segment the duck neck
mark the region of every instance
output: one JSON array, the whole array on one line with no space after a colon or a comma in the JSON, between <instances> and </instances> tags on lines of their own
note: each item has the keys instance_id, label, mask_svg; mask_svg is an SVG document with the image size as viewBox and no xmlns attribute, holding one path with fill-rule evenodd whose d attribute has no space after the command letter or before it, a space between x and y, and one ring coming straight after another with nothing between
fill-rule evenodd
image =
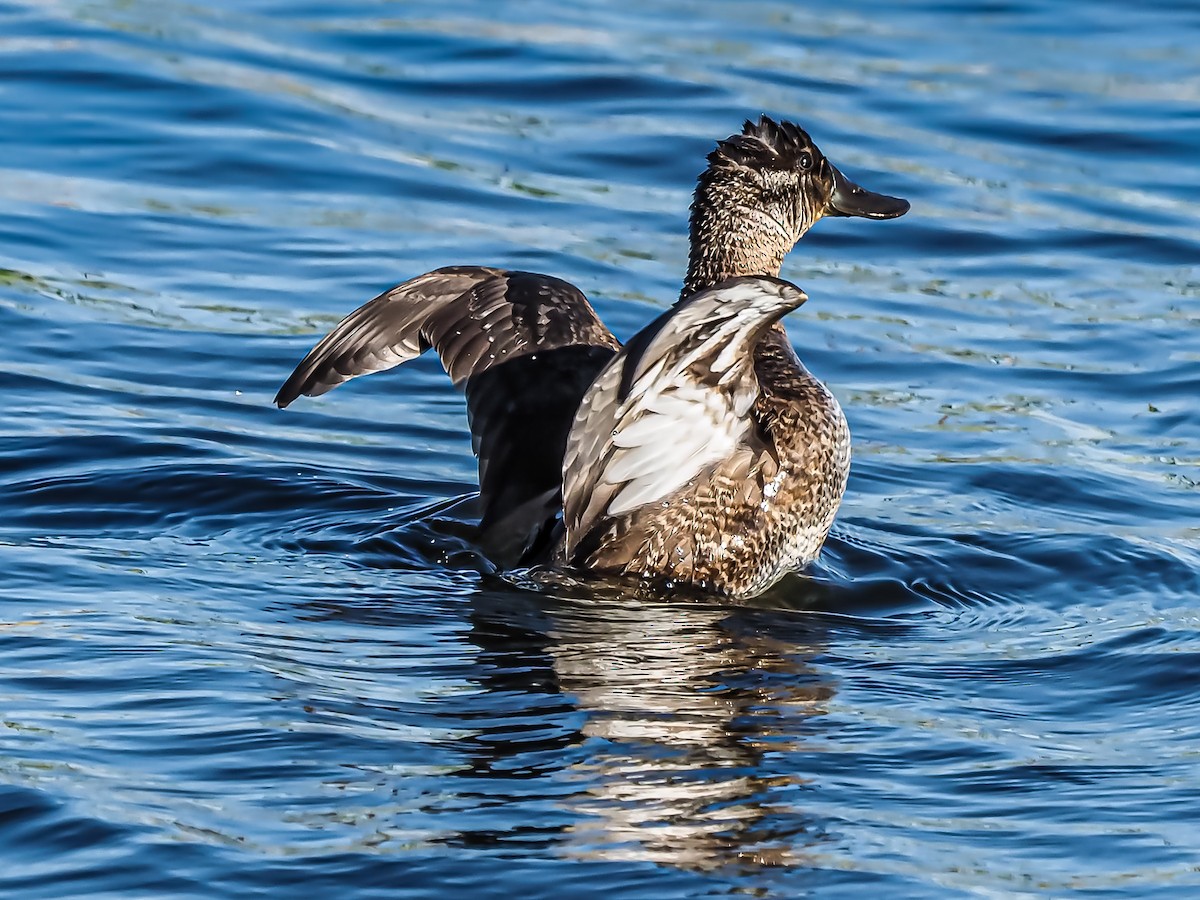
<instances>
[{"instance_id":1,"label":"duck neck","mask_svg":"<svg viewBox=\"0 0 1200 900\"><path fill-rule=\"evenodd\" d=\"M688 269L681 293L682 299L731 277L753 275L778 276L784 258L796 240L783 223L758 205L736 202L740 197L713 196L702 180L693 201L690 223L690 249Z\"/></svg>"}]
</instances>

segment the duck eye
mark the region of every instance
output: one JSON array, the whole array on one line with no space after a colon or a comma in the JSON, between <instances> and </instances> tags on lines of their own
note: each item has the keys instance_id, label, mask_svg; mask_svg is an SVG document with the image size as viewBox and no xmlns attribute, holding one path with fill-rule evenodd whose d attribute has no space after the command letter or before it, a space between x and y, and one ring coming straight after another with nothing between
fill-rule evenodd
<instances>
[{"instance_id":1,"label":"duck eye","mask_svg":"<svg viewBox=\"0 0 1200 900\"><path fill-rule=\"evenodd\" d=\"M810 153L804 151L799 158L799 165L802 170L808 170L812 168L813 163L813 159Z\"/></svg>"}]
</instances>

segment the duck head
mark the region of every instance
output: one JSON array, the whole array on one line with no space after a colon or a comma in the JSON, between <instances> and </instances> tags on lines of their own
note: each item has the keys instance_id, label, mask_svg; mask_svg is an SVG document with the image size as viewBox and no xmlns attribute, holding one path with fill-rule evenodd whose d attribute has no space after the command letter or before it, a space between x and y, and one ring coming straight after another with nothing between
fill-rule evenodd
<instances>
[{"instance_id":1,"label":"duck head","mask_svg":"<svg viewBox=\"0 0 1200 900\"><path fill-rule=\"evenodd\" d=\"M805 131L791 122L777 122L763 115L757 123L746 120L742 132L720 142L708 157L708 167L699 177L691 208L689 269L682 296L687 296L730 277L760 274L778 276L784 256L822 216L852 216L886 220L904 215L911 206L906 200L871 192L850 181L822 154Z\"/></svg>"}]
</instances>

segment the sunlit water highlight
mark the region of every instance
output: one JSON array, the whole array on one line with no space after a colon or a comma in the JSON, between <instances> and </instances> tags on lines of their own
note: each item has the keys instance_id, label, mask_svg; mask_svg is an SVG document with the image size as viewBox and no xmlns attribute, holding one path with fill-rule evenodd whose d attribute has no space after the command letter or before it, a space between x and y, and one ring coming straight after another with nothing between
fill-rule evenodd
<instances>
[{"instance_id":1,"label":"sunlit water highlight","mask_svg":"<svg viewBox=\"0 0 1200 900\"><path fill-rule=\"evenodd\" d=\"M689 896L1194 896L1200 889L1200 423L1200 222L1200 13L1192 3L600 3L57 2L0 3L0 388L0 894L7 896ZM488 263L551 273L579 284L622 338L675 298L686 258L686 210L693 180L711 143L761 111L798 119L851 178L914 202L911 215L892 223L821 222L784 268L813 298L788 324L800 355L840 397L856 439L850 492L821 563L747 607L528 575L497 576L471 541L473 467L462 402L431 358L277 412L269 399L315 338L351 308L395 282L446 263Z\"/></svg>"}]
</instances>

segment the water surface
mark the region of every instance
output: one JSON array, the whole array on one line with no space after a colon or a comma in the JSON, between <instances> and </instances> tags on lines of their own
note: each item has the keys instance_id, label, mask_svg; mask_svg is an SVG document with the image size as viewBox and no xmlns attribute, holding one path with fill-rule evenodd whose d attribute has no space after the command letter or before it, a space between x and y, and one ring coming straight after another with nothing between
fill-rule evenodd
<instances>
[{"instance_id":1,"label":"water surface","mask_svg":"<svg viewBox=\"0 0 1200 900\"><path fill-rule=\"evenodd\" d=\"M1200 888L1200 423L1200 221L1200 13L1192 3L747 3L253 3L53 0L0 4L0 629L0 894L7 896L714 896L1193 896ZM270 398L313 341L349 310L394 283L445 263L487 263L550 273L578 283L622 339L674 300L686 261L686 212L693 180L713 142L760 112L797 119L852 179L914 203L897 222L823 221L783 269L813 297L788 323L799 354L841 399L856 439L848 496L821 563L752 604L639 596L619 587L496 576L471 540L475 474L462 401L432 358L278 412Z\"/></svg>"}]
</instances>

